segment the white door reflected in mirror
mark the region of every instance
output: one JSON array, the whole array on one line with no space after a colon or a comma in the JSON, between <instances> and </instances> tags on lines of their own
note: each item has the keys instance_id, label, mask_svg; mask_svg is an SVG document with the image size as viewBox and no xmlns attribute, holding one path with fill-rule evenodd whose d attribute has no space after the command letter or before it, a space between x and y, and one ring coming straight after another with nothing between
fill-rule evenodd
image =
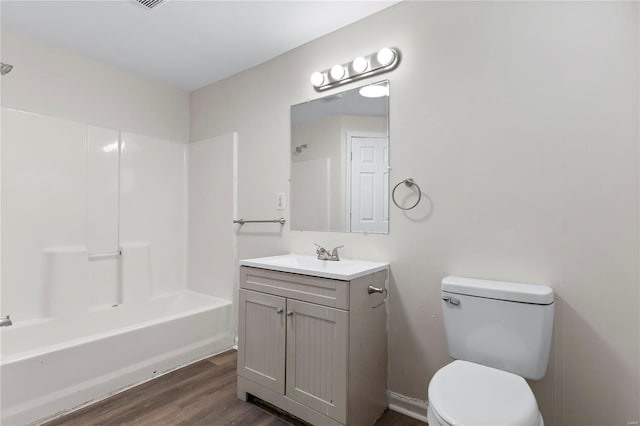
<instances>
[{"instance_id":1,"label":"white door reflected in mirror","mask_svg":"<svg viewBox=\"0 0 640 426\"><path fill-rule=\"evenodd\" d=\"M347 213L346 220L349 226L348 231L355 232L380 233L388 233L388 181L388 137L383 134L374 134L368 135L354 133L349 135L350 157L351 161L347 165L349 179L347 181L347 198L352 200L346 207Z\"/></svg>"}]
</instances>

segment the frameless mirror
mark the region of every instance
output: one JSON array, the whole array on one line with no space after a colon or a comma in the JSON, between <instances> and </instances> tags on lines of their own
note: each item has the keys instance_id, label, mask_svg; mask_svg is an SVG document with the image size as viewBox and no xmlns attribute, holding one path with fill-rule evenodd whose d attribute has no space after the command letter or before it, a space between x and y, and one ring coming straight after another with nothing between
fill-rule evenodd
<instances>
[{"instance_id":1,"label":"frameless mirror","mask_svg":"<svg viewBox=\"0 0 640 426\"><path fill-rule=\"evenodd\" d=\"M290 222L292 230L379 233L388 233L389 193L389 133L388 129L389 101L389 81L383 81L296 105L291 107L291 188L290 197L291 215Z\"/></svg>"}]
</instances>

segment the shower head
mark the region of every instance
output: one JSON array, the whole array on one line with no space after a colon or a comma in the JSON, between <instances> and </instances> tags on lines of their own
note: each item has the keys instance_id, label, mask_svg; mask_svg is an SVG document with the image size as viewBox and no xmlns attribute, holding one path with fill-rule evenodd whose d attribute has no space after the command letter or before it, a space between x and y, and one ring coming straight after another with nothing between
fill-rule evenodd
<instances>
[{"instance_id":1,"label":"shower head","mask_svg":"<svg viewBox=\"0 0 640 426\"><path fill-rule=\"evenodd\" d=\"M307 148L307 144L301 144L303 145L297 146L295 148L295 153L298 154L302 153L303 149L305 149Z\"/></svg>"},{"instance_id":2,"label":"shower head","mask_svg":"<svg viewBox=\"0 0 640 426\"><path fill-rule=\"evenodd\" d=\"M0 75L5 75L12 71L13 67L13 65L7 64L0 62Z\"/></svg>"}]
</instances>

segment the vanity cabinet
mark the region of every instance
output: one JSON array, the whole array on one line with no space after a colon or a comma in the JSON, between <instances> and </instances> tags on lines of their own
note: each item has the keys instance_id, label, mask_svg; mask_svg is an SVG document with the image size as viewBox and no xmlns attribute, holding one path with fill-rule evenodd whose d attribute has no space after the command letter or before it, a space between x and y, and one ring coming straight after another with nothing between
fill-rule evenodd
<instances>
[{"instance_id":1,"label":"vanity cabinet","mask_svg":"<svg viewBox=\"0 0 640 426\"><path fill-rule=\"evenodd\" d=\"M308 422L318 425L353 425L364 426L373 424L387 407L386 384L387 351L386 312L382 294L369 294L368 286L385 288L388 273L386 269L347 281L242 266L240 272L238 346L238 397L246 401L247 394L254 395Z\"/></svg>"}]
</instances>

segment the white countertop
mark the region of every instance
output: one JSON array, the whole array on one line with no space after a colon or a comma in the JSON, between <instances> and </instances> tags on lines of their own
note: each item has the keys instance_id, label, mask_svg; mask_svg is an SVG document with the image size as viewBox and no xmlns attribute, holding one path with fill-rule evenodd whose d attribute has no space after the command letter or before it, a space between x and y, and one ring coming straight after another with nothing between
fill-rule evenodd
<instances>
[{"instance_id":1,"label":"white countertop","mask_svg":"<svg viewBox=\"0 0 640 426\"><path fill-rule=\"evenodd\" d=\"M319 260L314 256L290 254L286 255L240 260L240 265L253 267L277 271L294 273L313 276L347 281L376 272L388 269L389 263L344 259L333 261Z\"/></svg>"}]
</instances>

